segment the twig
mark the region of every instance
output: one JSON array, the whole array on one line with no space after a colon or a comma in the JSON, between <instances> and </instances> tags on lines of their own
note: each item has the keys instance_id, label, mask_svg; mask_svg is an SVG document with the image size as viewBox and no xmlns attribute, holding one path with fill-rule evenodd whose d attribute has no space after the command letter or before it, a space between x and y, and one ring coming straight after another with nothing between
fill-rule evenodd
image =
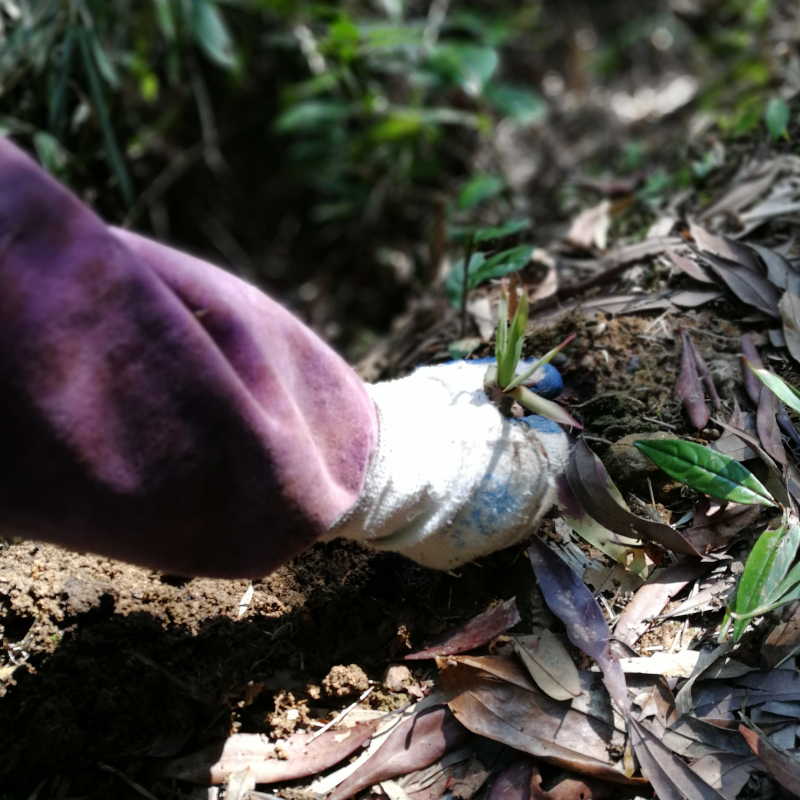
<instances>
[{"instance_id":1,"label":"twig","mask_svg":"<svg viewBox=\"0 0 800 800\"><path fill-rule=\"evenodd\" d=\"M583 438L590 441L594 441L605 444L610 445L615 444L606 438L594 436L586 434L583 434Z\"/></svg>"},{"instance_id":2,"label":"twig","mask_svg":"<svg viewBox=\"0 0 800 800\"><path fill-rule=\"evenodd\" d=\"M369 687L357 700L337 715L335 718L325 725L312 736L308 743L309 744L335 725L343 720L345 716L349 713L372 692L374 687Z\"/></svg>"},{"instance_id":3,"label":"twig","mask_svg":"<svg viewBox=\"0 0 800 800\"><path fill-rule=\"evenodd\" d=\"M469 272L474 246L474 231L471 231L467 239L466 246L463 270L462 295L461 302L461 329L460 338L466 337L467 317L467 302L468 292Z\"/></svg>"}]
</instances>

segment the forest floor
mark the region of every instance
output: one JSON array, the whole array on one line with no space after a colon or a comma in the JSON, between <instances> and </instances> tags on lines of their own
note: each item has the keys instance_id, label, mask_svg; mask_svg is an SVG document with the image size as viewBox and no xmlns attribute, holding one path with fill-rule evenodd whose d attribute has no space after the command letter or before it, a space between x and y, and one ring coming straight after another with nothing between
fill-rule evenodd
<instances>
[{"instance_id":1,"label":"forest floor","mask_svg":"<svg viewBox=\"0 0 800 800\"><path fill-rule=\"evenodd\" d=\"M350 543L320 544L269 576L251 582L176 578L92 555L70 553L46 544L10 541L0 546L0 798L172 798L213 796L163 772L172 759L235 733L254 732L276 739L315 729L370 690L359 706L362 719L415 702L439 686L434 661L403 662L405 655L499 602L515 597L522 619L514 633L554 624L525 554L526 543L449 572L429 571L393 554L376 554ZM774 142L760 130L728 143L709 130L695 139L695 152L727 151L703 193L671 186L656 210L639 186L576 188L572 225L539 214L540 253L519 279L538 309L529 328L525 353L542 353L573 332L577 337L558 364L566 383L560 402L583 423L587 439L628 501L635 497L673 522L694 507L695 494L645 468L624 436L665 432L705 443L718 439L725 430L711 421L701 432L693 428L672 391L681 370L681 330L689 332L714 377L723 405L714 415L728 421L736 403L751 412L741 378L741 335L748 333L765 361L789 379L799 371L774 333L782 324L756 309L717 276L701 282L682 271L667 251L691 239L684 220L695 217L711 230L773 247L788 243L787 256L792 259L800 167L794 153L800 130L792 122L787 137ZM365 380L399 376L422 364L449 360L452 345L464 339L459 311L436 292L416 302L356 365ZM584 564L584 579L603 600L610 620L619 616L642 583L633 573L604 580L613 560L569 532L555 509L538 533ZM633 647L640 656L713 648L725 608L715 600L678 619L652 622ZM493 281L472 293L467 333L476 356L492 353L491 330L499 286ZM763 645L781 620L775 615L746 635L736 657L749 667L775 666ZM652 130L676 168L691 166L688 151L669 150L666 143L685 134L691 119L680 114L665 118ZM598 123L595 108L578 129L553 126L549 138L582 153ZM731 564L741 566L763 525L736 530L725 543ZM554 294L613 267L625 252L626 267L584 292ZM771 781L754 772L741 797L767 798L776 791ZM309 797L303 779L270 788L282 797ZM700 588L693 579L669 600L668 612ZM638 259L628 248L664 240ZM656 569L675 562L664 552L654 554ZM400 683L390 667L409 666ZM784 610L784 623L798 615L794 605ZM718 213L707 214L720 199L727 202ZM791 653L797 630L782 652ZM758 205L771 196L771 211Z\"/></svg>"}]
</instances>

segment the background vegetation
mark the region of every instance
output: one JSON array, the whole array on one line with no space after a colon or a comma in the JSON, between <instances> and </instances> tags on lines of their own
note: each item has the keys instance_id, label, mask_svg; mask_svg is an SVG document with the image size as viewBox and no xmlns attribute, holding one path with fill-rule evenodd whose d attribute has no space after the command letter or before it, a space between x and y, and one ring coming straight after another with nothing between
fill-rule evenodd
<instances>
[{"instance_id":1,"label":"background vegetation","mask_svg":"<svg viewBox=\"0 0 800 800\"><path fill-rule=\"evenodd\" d=\"M681 77L693 109L711 112L704 123L727 142L755 131L763 137L765 108L772 101L772 126L780 136L788 108L777 90L796 55L770 43L767 22L790 6L768 0L623 0L546 2L502 0L375 0L371 2L299 2L295 0L151 0L134 4L102 0L0 0L0 132L20 142L109 221L137 228L222 263L276 293L349 354L356 353L419 293L429 292L447 270L448 246L457 257L471 227L504 225L502 248L531 243L566 219L575 200L575 178L643 175L641 197L653 207L669 188L706 181L723 162L718 148L665 133L675 115L657 108L637 119L635 105L649 92Z\"/></svg>"}]
</instances>

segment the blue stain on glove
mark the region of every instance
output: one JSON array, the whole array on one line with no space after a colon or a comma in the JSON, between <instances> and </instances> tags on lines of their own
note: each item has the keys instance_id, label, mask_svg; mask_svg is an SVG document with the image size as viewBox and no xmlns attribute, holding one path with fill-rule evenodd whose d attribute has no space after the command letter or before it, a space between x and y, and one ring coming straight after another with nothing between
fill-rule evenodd
<instances>
[{"instance_id":1,"label":"blue stain on glove","mask_svg":"<svg viewBox=\"0 0 800 800\"><path fill-rule=\"evenodd\" d=\"M561 375L555 367L548 363L543 366L523 384L536 394L547 399L554 399L563 391L563 381ZM520 360L517 365L516 374L520 374L530 367L536 359L531 358L527 360ZM472 364L496 364L496 359L492 357L487 357L466 362Z\"/></svg>"},{"instance_id":2,"label":"blue stain on glove","mask_svg":"<svg viewBox=\"0 0 800 800\"><path fill-rule=\"evenodd\" d=\"M552 434L564 433L558 423L535 414L524 417L509 419L509 422L516 424L524 424L537 433Z\"/></svg>"}]
</instances>

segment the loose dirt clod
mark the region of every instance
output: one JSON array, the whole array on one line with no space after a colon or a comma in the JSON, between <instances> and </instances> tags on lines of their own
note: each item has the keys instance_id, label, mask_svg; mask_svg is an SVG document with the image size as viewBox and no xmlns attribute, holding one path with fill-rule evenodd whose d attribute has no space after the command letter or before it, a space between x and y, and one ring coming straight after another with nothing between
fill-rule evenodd
<instances>
[{"instance_id":1,"label":"loose dirt clod","mask_svg":"<svg viewBox=\"0 0 800 800\"><path fill-rule=\"evenodd\" d=\"M369 687L369 680L364 671L358 665L352 664L348 666L339 665L332 668L322 681L322 685L325 692L329 697L348 697L362 693Z\"/></svg>"}]
</instances>

